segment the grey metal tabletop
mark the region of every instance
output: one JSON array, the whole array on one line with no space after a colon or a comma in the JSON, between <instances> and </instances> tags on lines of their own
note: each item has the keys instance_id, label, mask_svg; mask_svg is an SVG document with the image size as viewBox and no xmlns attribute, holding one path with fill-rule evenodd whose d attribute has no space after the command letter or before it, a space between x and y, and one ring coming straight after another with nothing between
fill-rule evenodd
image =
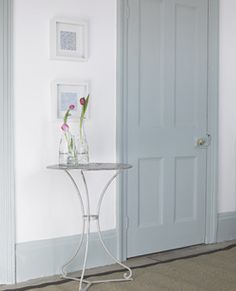
<instances>
[{"instance_id":1,"label":"grey metal tabletop","mask_svg":"<svg viewBox=\"0 0 236 291\"><path fill-rule=\"evenodd\" d=\"M104 171L111 170L124 170L132 168L132 165L128 164L118 163L91 163L87 164L69 165L59 165L59 164L47 166L48 169L59 170L74 170L93 171L99 171L106 170Z\"/></svg>"}]
</instances>

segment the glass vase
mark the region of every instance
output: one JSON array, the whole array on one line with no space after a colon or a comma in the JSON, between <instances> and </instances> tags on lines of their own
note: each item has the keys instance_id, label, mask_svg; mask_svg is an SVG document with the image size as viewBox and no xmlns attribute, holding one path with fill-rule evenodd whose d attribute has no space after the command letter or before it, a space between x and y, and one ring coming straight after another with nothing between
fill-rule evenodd
<instances>
[{"instance_id":1,"label":"glass vase","mask_svg":"<svg viewBox=\"0 0 236 291\"><path fill-rule=\"evenodd\" d=\"M71 133L67 131L68 132L63 132L60 140L59 153L59 165L76 165L77 161L76 149L75 138Z\"/></svg>"},{"instance_id":2,"label":"glass vase","mask_svg":"<svg viewBox=\"0 0 236 291\"><path fill-rule=\"evenodd\" d=\"M77 160L78 164L88 164L89 162L89 148L88 144L84 127L84 122L80 128L79 134L77 138L76 150L77 152Z\"/></svg>"}]
</instances>

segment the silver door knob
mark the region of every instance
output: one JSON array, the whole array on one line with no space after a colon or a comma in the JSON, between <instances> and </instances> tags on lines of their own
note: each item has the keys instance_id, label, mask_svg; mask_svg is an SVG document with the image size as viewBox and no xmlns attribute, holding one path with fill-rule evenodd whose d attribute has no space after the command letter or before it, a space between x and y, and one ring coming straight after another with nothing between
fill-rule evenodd
<instances>
[{"instance_id":1,"label":"silver door knob","mask_svg":"<svg viewBox=\"0 0 236 291\"><path fill-rule=\"evenodd\" d=\"M207 133L206 136L207 137L201 137L197 139L196 138L195 145L195 146L200 148L203 149L207 148L211 143L211 135Z\"/></svg>"},{"instance_id":2,"label":"silver door knob","mask_svg":"<svg viewBox=\"0 0 236 291\"><path fill-rule=\"evenodd\" d=\"M198 138L200 139L197 139L197 146L202 146L206 144L206 139L202 138Z\"/></svg>"}]
</instances>

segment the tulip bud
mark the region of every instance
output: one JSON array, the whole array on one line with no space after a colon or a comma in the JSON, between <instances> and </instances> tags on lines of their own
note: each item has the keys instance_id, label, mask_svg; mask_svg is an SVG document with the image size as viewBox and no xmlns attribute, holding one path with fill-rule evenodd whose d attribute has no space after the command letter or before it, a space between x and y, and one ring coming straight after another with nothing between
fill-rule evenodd
<instances>
[{"instance_id":1,"label":"tulip bud","mask_svg":"<svg viewBox=\"0 0 236 291\"><path fill-rule=\"evenodd\" d=\"M63 125L62 123L61 129L66 132L67 130L68 132L69 128L68 124L64 123Z\"/></svg>"},{"instance_id":2,"label":"tulip bud","mask_svg":"<svg viewBox=\"0 0 236 291\"><path fill-rule=\"evenodd\" d=\"M80 99L80 103L81 105L85 105L86 100L85 99L84 97Z\"/></svg>"}]
</instances>

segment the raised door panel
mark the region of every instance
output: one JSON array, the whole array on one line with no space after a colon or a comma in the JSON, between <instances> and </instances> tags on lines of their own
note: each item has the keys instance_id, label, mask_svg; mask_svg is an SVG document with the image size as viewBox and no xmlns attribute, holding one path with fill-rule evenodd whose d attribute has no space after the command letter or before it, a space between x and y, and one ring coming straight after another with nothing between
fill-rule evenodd
<instances>
[{"instance_id":1,"label":"raised door panel","mask_svg":"<svg viewBox=\"0 0 236 291\"><path fill-rule=\"evenodd\" d=\"M207 21L208 5L207 0L174 0L174 44L173 46L175 59L174 64L174 120L174 127L191 127L206 131L207 115L207 47Z\"/></svg>"},{"instance_id":2,"label":"raised door panel","mask_svg":"<svg viewBox=\"0 0 236 291\"><path fill-rule=\"evenodd\" d=\"M139 174L138 178L139 182L138 193L138 227L141 228L161 225L163 222L163 213L162 215L163 206L163 159L155 158L139 159L138 168Z\"/></svg>"},{"instance_id":3,"label":"raised door panel","mask_svg":"<svg viewBox=\"0 0 236 291\"><path fill-rule=\"evenodd\" d=\"M129 20L129 27L132 29L128 31L129 37L129 43L128 47L129 57L129 63L132 67L132 72L128 72L129 76L129 95L128 104L134 109L129 114L128 119L133 128L132 132L129 133L135 135L146 128L159 127L163 126L163 118L164 112L163 108L164 104L163 83L163 77L162 70L164 63L163 53L164 53L163 39L164 17L164 0L130 0L131 12L131 16ZM130 140L132 143L132 138Z\"/></svg>"},{"instance_id":4,"label":"raised door panel","mask_svg":"<svg viewBox=\"0 0 236 291\"><path fill-rule=\"evenodd\" d=\"M175 9L175 116L174 120L176 126L196 126L196 102L198 95L197 79L198 77L198 67L197 63L199 58L198 53L199 34L198 31L198 16L197 18L198 10L194 7L181 4L176 4Z\"/></svg>"},{"instance_id":5,"label":"raised door panel","mask_svg":"<svg viewBox=\"0 0 236 291\"><path fill-rule=\"evenodd\" d=\"M138 58L139 66L139 78L138 82L139 86L139 122L140 126L161 126L163 121L163 98L162 77L163 55L163 43L162 39L163 35L163 1L147 0L141 0L139 4L140 5L139 9L140 13L138 23L139 21L139 60ZM152 109L150 112L150 105Z\"/></svg>"},{"instance_id":6,"label":"raised door panel","mask_svg":"<svg viewBox=\"0 0 236 291\"><path fill-rule=\"evenodd\" d=\"M197 187L197 169L198 171L197 162L197 158L192 156L188 157L179 157L175 158L175 182L174 186L175 192L174 198L175 202L174 213L174 223L177 223L196 220L196 211Z\"/></svg>"}]
</instances>

